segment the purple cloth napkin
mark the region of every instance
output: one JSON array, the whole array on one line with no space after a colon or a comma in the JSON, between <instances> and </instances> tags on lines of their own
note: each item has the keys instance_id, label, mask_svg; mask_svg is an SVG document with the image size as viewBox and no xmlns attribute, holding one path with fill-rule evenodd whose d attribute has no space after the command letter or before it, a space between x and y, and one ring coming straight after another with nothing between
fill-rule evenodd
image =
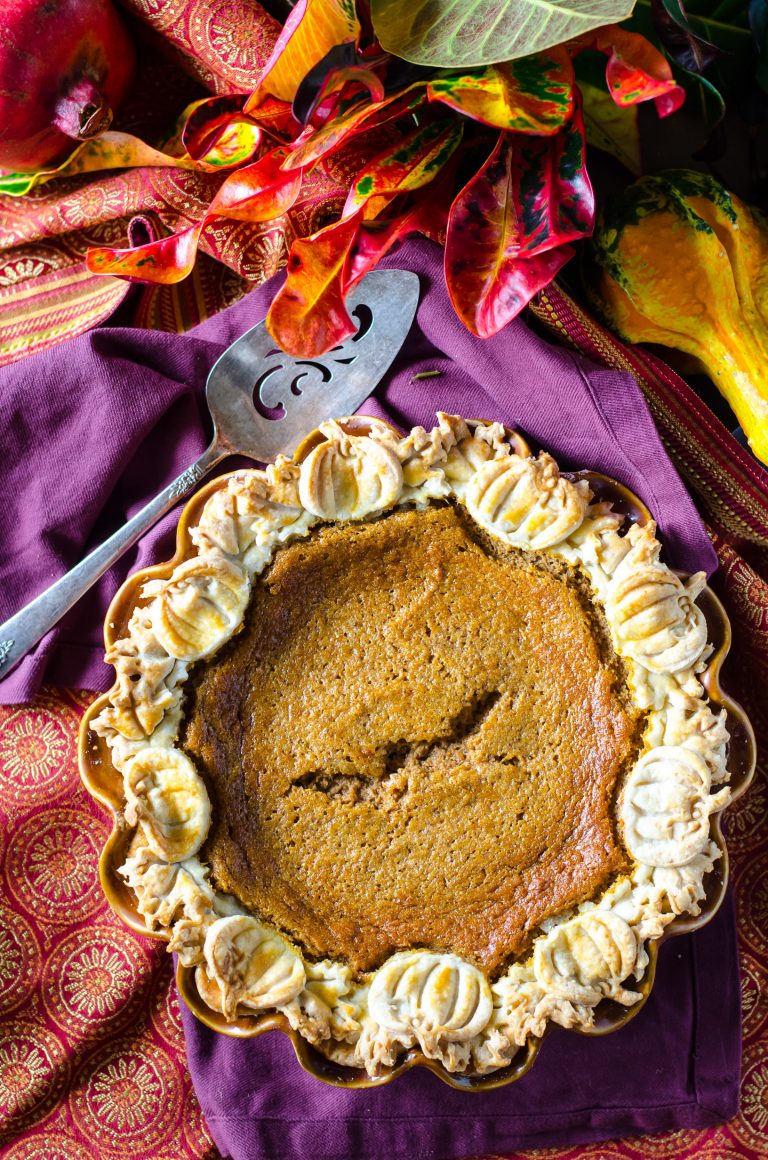
<instances>
[{"instance_id":1,"label":"purple cloth napkin","mask_svg":"<svg viewBox=\"0 0 768 1160\"><path fill-rule=\"evenodd\" d=\"M738 979L733 915L728 902L719 916L696 936L673 939L662 951L652 1000L626 1029L601 1041L554 1030L529 1076L507 1088L483 1094L456 1093L428 1074L415 1071L376 1091L347 1092L325 1086L300 1070L288 1040L277 1034L241 1042L209 1032L184 1010L190 1069L203 1110L221 1152L238 1160L310 1155L316 1160L390 1160L394 1156L449 1158L551 1145L567 1146L605 1137L716 1123L736 1112L740 1049ZM208 369L226 346L264 316L277 279L184 336L107 327L1 370L0 388L5 444L0 530L5 548L0 565L0 621L13 613L148 501L204 449L210 434L202 393ZM584 359L546 344L519 319L493 340L481 342L467 333L452 311L442 279L439 249L426 242L410 242L383 264L415 270L422 279L422 298L416 325L392 368L361 411L384 416L404 427L433 424L436 409L505 422L554 453L563 467L603 470L631 487L657 515L669 562L684 569L713 571L717 560L694 506L665 454L640 391L631 377L595 367ZM135 547L0 686L2 703L31 699L43 681L105 690L113 678L102 660L101 627L107 604L128 572L171 556L176 513L172 513ZM415 378L424 370L441 371L439 377Z\"/></svg>"}]
</instances>

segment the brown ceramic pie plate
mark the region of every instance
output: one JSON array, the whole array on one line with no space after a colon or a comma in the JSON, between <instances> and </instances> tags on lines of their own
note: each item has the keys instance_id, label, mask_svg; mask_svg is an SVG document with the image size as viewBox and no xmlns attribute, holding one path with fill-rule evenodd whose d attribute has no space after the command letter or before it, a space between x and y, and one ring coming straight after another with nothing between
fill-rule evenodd
<instances>
[{"instance_id":1,"label":"brown ceramic pie plate","mask_svg":"<svg viewBox=\"0 0 768 1160\"><path fill-rule=\"evenodd\" d=\"M232 1023L210 1008L199 995L195 982L195 970L177 965L177 983L184 1000L202 1024L231 1037L247 1038L278 1029L290 1037L300 1064L306 1071L327 1083L350 1088L367 1088L388 1082L414 1066L425 1066L450 1086L462 1090L489 1090L513 1082L530 1070L541 1045L542 1037L531 1037L506 1068L481 1077L451 1074L440 1062L428 1059L418 1048L406 1052L396 1064L374 1077L329 1060L289 1026L285 1015L243 1013ZM91 723L107 704L109 693L92 703L81 724L79 747L80 772L85 785L94 798L113 812L113 829L100 858L100 879L109 903L121 919L139 934L168 941L169 931L149 930L137 909L135 897L117 871L124 862L135 830L124 821L123 776L113 767L108 746L91 728ZM705 587L697 602L704 614L713 651L700 678L714 709L725 708L730 739L727 765L729 773L733 801L747 789L754 772L756 757L754 735L745 711L720 687L720 672L731 643L730 625L722 605L711 589ZM711 817L711 837L723 855L706 879L706 895L697 916L682 915L670 922L661 938L648 943L649 962L642 981L632 984L642 997L629 1008L605 999L596 1009L594 1026L582 1034L601 1035L620 1029L641 1010L653 986L659 946L667 938L699 929L715 915L724 898L728 876L728 858L718 813ZM124 635L131 613L140 601L139 592L148 579L166 579L176 566L195 552L188 530L196 523L207 500L229 477L218 477L195 494L183 510L178 527L176 554L172 560L141 571L129 578L112 601L105 623L105 641L107 648ZM644 503L624 486L600 473L582 472L570 478L588 479L593 493L606 500L631 523L646 523L651 517ZM304 440L293 457L300 463L324 437L318 430ZM510 441L519 453L529 452L522 437L510 432ZM350 427L356 434L365 433L365 417L356 417Z\"/></svg>"}]
</instances>

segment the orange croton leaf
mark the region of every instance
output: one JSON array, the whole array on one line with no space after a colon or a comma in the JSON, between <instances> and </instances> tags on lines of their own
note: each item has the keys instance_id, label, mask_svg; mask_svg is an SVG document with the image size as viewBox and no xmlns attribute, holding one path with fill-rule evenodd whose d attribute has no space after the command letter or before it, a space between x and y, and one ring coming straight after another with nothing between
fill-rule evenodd
<instances>
[{"instance_id":1,"label":"orange croton leaf","mask_svg":"<svg viewBox=\"0 0 768 1160\"><path fill-rule=\"evenodd\" d=\"M179 282L189 275L194 267L202 223L176 234L132 248L118 249L107 247L95 247L88 250L86 257L86 266L92 273L113 275L133 281L167 285Z\"/></svg>"},{"instance_id":2,"label":"orange croton leaf","mask_svg":"<svg viewBox=\"0 0 768 1160\"><path fill-rule=\"evenodd\" d=\"M290 13L260 78L257 88L246 103L245 112L251 112L257 107L264 93L268 93L286 102L292 101L303 78L336 45L358 39L361 30L353 0L300 0Z\"/></svg>"},{"instance_id":3,"label":"orange croton leaf","mask_svg":"<svg viewBox=\"0 0 768 1160\"><path fill-rule=\"evenodd\" d=\"M276 218L287 212L295 202L300 190L302 175L300 171L285 172L281 167L286 152L285 147L279 146L254 163L231 174L220 187L202 220L193 227L132 249L117 249L109 247L91 248L86 255L86 265L91 272L126 277L134 281L169 284L180 281L190 273L194 265L200 236L207 225L219 219L261 222Z\"/></svg>"},{"instance_id":4,"label":"orange croton leaf","mask_svg":"<svg viewBox=\"0 0 768 1160\"><path fill-rule=\"evenodd\" d=\"M374 198L412 190L427 184L438 174L460 143L464 126L459 119L428 121L403 138L400 142L379 154L365 166L355 179L348 194L342 216L348 216Z\"/></svg>"},{"instance_id":5,"label":"orange croton leaf","mask_svg":"<svg viewBox=\"0 0 768 1160\"><path fill-rule=\"evenodd\" d=\"M350 249L356 237L362 214L358 212L331 225L309 237L295 240L288 256L286 280L273 301L266 319L267 329L281 348L294 356L312 358L321 355L354 333L356 328L346 309L345 298L349 285L345 277L345 266Z\"/></svg>"}]
</instances>

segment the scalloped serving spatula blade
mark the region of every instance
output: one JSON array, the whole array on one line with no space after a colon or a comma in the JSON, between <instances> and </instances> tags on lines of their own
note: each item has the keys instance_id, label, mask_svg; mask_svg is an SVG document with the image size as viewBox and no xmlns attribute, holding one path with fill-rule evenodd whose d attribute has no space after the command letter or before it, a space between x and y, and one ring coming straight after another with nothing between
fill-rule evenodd
<instances>
[{"instance_id":1,"label":"scalloped serving spatula blade","mask_svg":"<svg viewBox=\"0 0 768 1160\"><path fill-rule=\"evenodd\" d=\"M352 413L370 395L400 349L410 329L419 300L419 280L416 274L401 269L369 272L347 299L347 310L359 325L355 334L318 359L296 359L278 348L262 322L235 341L220 357L209 372L205 394L214 424L214 438L204 454L118 531L50 587L0 627L0 677L16 664L58 621L114 562L224 458L238 453L264 463L279 454L293 451L304 435L330 417Z\"/></svg>"}]
</instances>

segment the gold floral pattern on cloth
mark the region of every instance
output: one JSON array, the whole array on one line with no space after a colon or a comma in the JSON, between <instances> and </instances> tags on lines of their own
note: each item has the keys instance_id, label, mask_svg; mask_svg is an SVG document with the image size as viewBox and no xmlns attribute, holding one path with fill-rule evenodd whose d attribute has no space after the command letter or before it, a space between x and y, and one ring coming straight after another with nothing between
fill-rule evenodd
<instances>
[{"instance_id":1,"label":"gold floral pattern on cloth","mask_svg":"<svg viewBox=\"0 0 768 1160\"><path fill-rule=\"evenodd\" d=\"M255 86L254 79L268 59L280 32L280 24L267 14L258 0L209 0L205 3L190 4L188 0L121 0L122 6L141 20L175 50L178 60L210 90L217 93L248 92Z\"/></svg>"},{"instance_id":2,"label":"gold floral pattern on cloth","mask_svg":"<svg viewBox=\"0 0 768 1160\"><path fill-rule=\"evenodd\" d=\"M0 708L0 1156L5 1160L112 1160L217 1160L218 1156L203 1119L186 1069L183 1036L170 963L161 944L134 935L111 913L98 882L98 857L109 828L105 816L80 785L76 761L77 729L92 694L46 690L32 706Z\"/></svg>"}]
</instances>

